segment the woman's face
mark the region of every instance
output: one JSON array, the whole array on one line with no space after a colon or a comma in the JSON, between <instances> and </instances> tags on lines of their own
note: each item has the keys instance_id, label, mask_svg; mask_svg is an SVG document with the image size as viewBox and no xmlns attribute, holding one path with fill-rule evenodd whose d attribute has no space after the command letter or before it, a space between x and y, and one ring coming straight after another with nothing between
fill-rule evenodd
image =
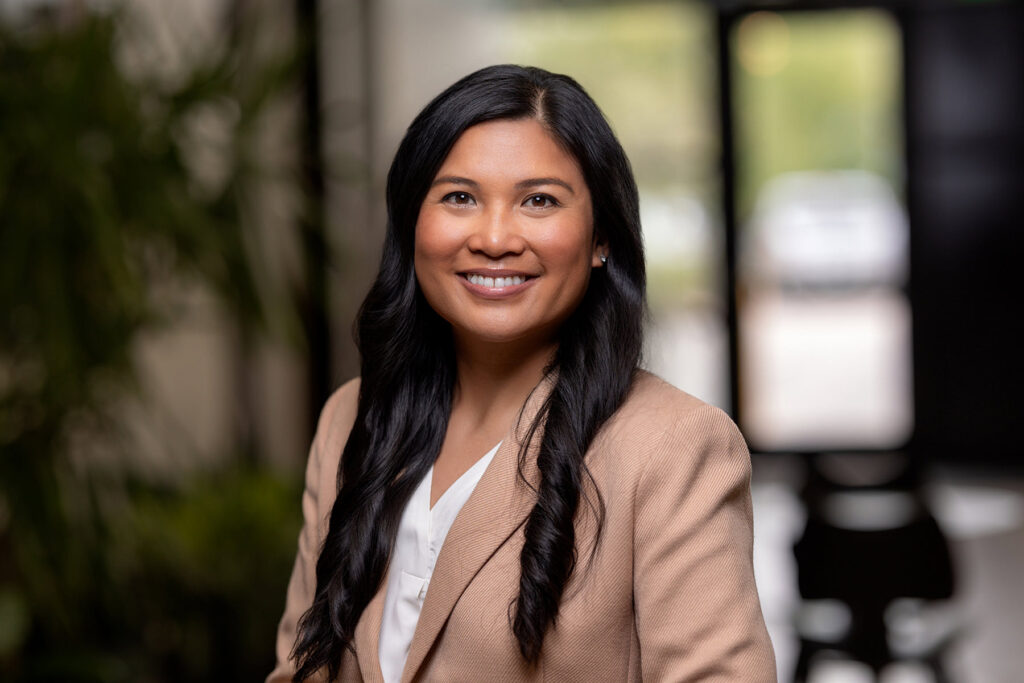
<instances>
[{"instance_id":1,"label":"woman's face","mask_svg":"<svg viewBox=\"0 0 1024 683\"><path fill-rule=\"evenodd\" d=\"M421 289L432 308L452 325L457 341L520 342L539 345L552 343L559 326L579 304L588 285L591 268L599 266L603 248L594 241L591 196L576 160L563 150L535 119L489 121L467 129L456 142L441 167L421 206L415 233L415 271Z\"/></svg>"}]
</instances>

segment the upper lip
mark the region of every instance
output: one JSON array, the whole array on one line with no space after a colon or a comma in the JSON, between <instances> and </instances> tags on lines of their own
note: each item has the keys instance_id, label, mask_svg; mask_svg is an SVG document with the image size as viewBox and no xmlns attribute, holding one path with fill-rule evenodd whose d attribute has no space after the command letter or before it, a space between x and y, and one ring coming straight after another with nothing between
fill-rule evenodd
<instances>
[{"instance_id":1,"label":"upper lip","mask_svg":"<svg viewBox=\"0 0 1024 683\"><path fill-rule=\"evenodd\" d=\"M537 276L535 275L521 271L505 269L496 269L482 268L480 269L470 269L459 272L463 275L477 275L487 277L520 277L525 278Z\"/></svg>"}]
</instances>

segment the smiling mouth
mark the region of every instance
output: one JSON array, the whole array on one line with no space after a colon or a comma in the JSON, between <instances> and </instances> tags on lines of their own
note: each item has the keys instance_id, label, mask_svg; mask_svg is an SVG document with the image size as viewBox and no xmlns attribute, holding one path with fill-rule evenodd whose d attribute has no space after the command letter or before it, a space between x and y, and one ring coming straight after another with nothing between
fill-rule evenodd
<instances>
[{"instance_id":1,"label":"smiling mouth","mask_svg":"<svg viewBox=\"0 0 1024 683\"><path fill-rule=\"evenodd\" d=\"M520 285L532 278L531 276L521 275L511 275L494 277L482 275L474 273L463 273L462 276L472 284L485 287L498 289L510 286Z\"/></svg>"}]
</instances>

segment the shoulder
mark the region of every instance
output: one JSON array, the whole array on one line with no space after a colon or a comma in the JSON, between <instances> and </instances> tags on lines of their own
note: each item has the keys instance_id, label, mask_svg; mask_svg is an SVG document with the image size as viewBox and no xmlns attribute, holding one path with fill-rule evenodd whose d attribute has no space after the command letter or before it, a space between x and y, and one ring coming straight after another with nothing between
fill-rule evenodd
<instances>
[{"instance_id":1,"label":"shoulder","mask_svg":"<svg viewBox=\"0 0 1024 683\"><path fill-rule=\"evenodd\" d=\"M321 472L326 473L333 478L333 474L337 469L341 454L356 419L360 389L360 378L357 377L346 382L335 390L326 401L321 411L314 439L314 456L319 456L315 465Z\"/></svg>"},{"instance_id":2,"label":"shoulder","mask_svg":"<svg viewBox=\"0 0 1024 683\"><path fill-rule=\"evenodd\" d=\"M637 370L629 392L620 410L636 410L653 411L660 415L669 413L681 416L710 406L700 399L670 384L661 378L645 370Z\"/></svg>"},{"instance_id":3,"label":"shoulder","mask_svg":"<svg viewBox=\"0 0 1024 683\"><path fill-rule=\"evenodd\" d=\"M357 377L346 382L332 392L325 403L321 411L317 429L317 433L326 436L333 432L341 430L346 432L350 430L356 416L361 383L361 379Z\"/></svg>"},{"instance_id":4,"label":"shoulder","mask_svg":"<svg viewBox=\"0 0 1024 683\"><path fill-rule=\"evenodd\" d=\"M636 374L632 386L623 403L604 426L600 439L603 449L612 449L618 462L639 474L644 470L668 467L689 470L693 473L707 465L725 460L749 464L749 456L745 442L737 427L725 412L674 386L647 371L640 370Z\"/></svg>"},{"instance_id":5,"label":"shoulder","mask_svg":"<svg viewBox=\"0 0 1024 683\"><path fill-rule=\"evenodd\" d=\"M664 438L666 434L681 433L696 437L720 437L731 439L740 436L736 426L724 411L670 384L650 372L638 370L626 399L610 420L610 424L638 436L648 435L656 439Z\"/></svg>"}]
</instances>

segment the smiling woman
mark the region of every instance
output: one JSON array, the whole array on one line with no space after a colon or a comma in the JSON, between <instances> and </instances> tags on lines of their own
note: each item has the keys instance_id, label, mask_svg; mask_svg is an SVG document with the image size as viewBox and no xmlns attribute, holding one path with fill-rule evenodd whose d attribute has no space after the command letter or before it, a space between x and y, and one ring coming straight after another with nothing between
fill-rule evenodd
<instances>
[{"instance_id":1,"label":"smiling woman","mask_svg":"<svg viewBox=\"0 0 1024 683\"><path fill-rule=\"evenodd\" d=\"M361 377L342 386L327 402L310 452L303 503L305 521L277 640L278 666L267 680L409 681L534 680L582 681L701 680L773 681L776 671L752 576L749 457L742 437L724 414L639 369L646 285L636 186L623 150L595 104L574 80L538 69L498 65L471 74L435 98L410 125L388 176L388 228L379 274L359 314L357 339L362 357Z\"/></svg>"},{"instance_id":2,"label":"smiling woman","mask_svg":"<svg viewBox=\"0 0 1024 683\"><path fill-rule=\"evenodd\" d=\"M553 345L561 323L577 308L589 282L591 268L601 266L600 256L604 247L595 240L590 196L580 168L536 119L490 121L471 127L455 143L423 203L416 226L415 268L417 280L430 307L451 324L457 350L478 340L541 347Z\"/></svg>"}]
</instances>

